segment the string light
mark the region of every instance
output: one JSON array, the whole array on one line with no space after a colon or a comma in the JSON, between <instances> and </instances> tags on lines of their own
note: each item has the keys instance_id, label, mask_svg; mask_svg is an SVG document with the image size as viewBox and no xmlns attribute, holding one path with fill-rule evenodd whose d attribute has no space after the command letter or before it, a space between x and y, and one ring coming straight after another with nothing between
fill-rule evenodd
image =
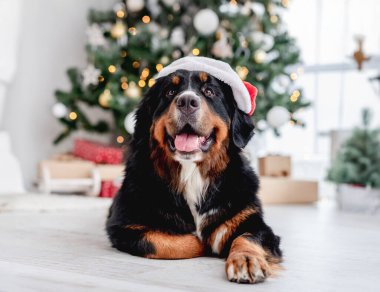
<instances>
[{"instance_id":1,"label":"string light","mask_svg":"<svg viewBox=\"0 0 380 292\"><path fill-rule=\"evenodd\" d=\"M77 113L73 111L71 113L70 111L69 118L72 120L76 120L77 118Z\"/></svg>"},{"instance_id":2,"label":"string light","mask_svg":"<svg viewBox=\"0 0 380 292\"><path fill-rule=\"evenodd\" d=\"M292 127L293 126L295 125L295 122L292 120L290 120L289 123Z\"/></svg>"},{"instance_id":3,"label":"string light","mask_svg":"<svg viewBox=\"0 0 380 292\"><path fill-rule=\"evenodd\" d=\"M277 23L278 21L278 16L277 15L273 15L270 17L270 21L273 23Z\"/></svg>"},{"instance_id":4,"label":"string light","mask_svg":"<svg viewBox=\"0 0 380 292\"><path fill-rule=\"evenodd\" d=\"M118 10L116 13L117 17L120 18L124 18L125 14L126 13L122 10Z\"/></svg>"},{"instance_id":5,"label":"string light","mask_svg":"<svg viewBox=\"0 0 380 292\"><path fill-rule=\"evenodd\" d=\"M145 87L146 86L146 82L143 80L139 80L138 85L141 87Z\"/></svg>"},{"instance_id":6,"label":"string light","mask_svg":"<svg viewBox=\"0 0 380 292\"><path fill-rule=\"evenodd\" d=\"M120 56L124 58L128 56L126 55L128 55L126 50L122 50L120 53Z\"/></svg>"},{"instance_id":7,"label":"string light","mask_svg":"<svg viewBox=\"0 0 380 292\"><path fill-rule=\"evenodd\" d=\"M136 69L140 67L140 63L138 61L134 61L132 64L132 67Z\"/></svg>"},{"instance_id":8,"label":"string light","mask_svg":"<svg viewBox=\"0 0 380 292\"><path fill-rule=\"evenodd\" d=\"M115 73L116 71L116 66L112 65L111 64L108 68L108 71L111 73Z\"/></svg>"},{"instance_id":9,"label":"string light","mask_svg":"<svg viewBox=\"0 0 380 292\"><path fill-rule=\"evenodd\" d=\"M198 56L200 54L200 50L198 48L194 48L192 51L192 53L194 56Z\"/></svg>"},{"instance_id":10,"label":"string light","mask_svg":"<svg viewBox=\"0 0 380 292\"><path fill-rule=\"evenodd\" d=\"M121 82L127 82L128 80L129 79L125 76L122 76L120 79Z\"/></svg>"},{"instance_id":11,"label":"string light","mask_svg":"<svg viewBox=\"0 0 380 292\"><path fill-rule=\"evenodd\" d=\"M100 83L104 81L105 79L101 74L98 78L98 80Z\"/></svg>"},{"instance_id":12,"label":"string light","mask_svg":"<svg viewBox=\"0 0 380 292\"><path fill-rule=\"evenodd\" d=\"M136 35L137 33L137 31L135 27L130 27L128 30L131 35Z\"/></svg>"},{"instance_id":13,"label":"string light","mask_svg":"<svg viewBox=\"0 0 380 292\"><path fill-rule=\"evenodd\" d=\"M148 87L152 87L155 83L155 79L151 78L152 79L149 79L148 83Z\"/></svg>"},{"instance_id":14,"label":"string light","mask_svg":"<svg viewBox=\"0 0 380 292\"><path fill-rule=\"evenodd\" d=\"M143 16L142 19L143 23L148 24L150 21L150 17L147 15Z\"/></svg>"},{"instance_id":15,"label":"string light","mask_svg":"<svg viewBox=\"0 0 380 292\"><path fill-rule=\"evenodd\" d=\"M289 4L289 0L283 0L281 1L283 6L286 8L287 8Z\"/></svg>"},{"instance_id":16,"label":"string light","mask_svg":"<svg viewBox=\"0 0 380 292\"><path fill-rule=\"evenodd\" d=\"M248 68L244 66L238 66L237 65L236 70L239 76L242 80L245 80L249 72Z\"/></svg>"},{"instance_id":17,"label":"string light","mask_svg":"<svg viewBox=\"0 0 380 292\"><path fill-rule=\"evenodd\" d=\"M163 65L159 63L159 64L156 65L156 69L158 73L159 72L163 69Z\"/></svg>"},{"instance_id":18,"label":"string light","mask_svg":"<svg viewBox=\"0 0 380 292\"><path fill-rule=\"evenodd\" d=\"M230 3L230 5L235 6L237 5L237 1L236 0L232 0L228 3Z\"/></svg>"},{"instance_id":19,"label":"string light","mask_svg":"<svg viewBox=\"0 0 380 292\"><path fill-rule=\"evenodd\" d=\"M122 144L124 141L124 137L122 136L118 136L116 139L117 143Z\"/></svg>"},{"instance_id":20,"label":"string light","mask_svg":"<svg viewBox=\"0 0 380 292\"><path fill-rule=\"evenodd\" d=\"M144 68L141 74L141 78L145 80L149 75L150 72L148 68Z\"/></svg>"},{"instance_id":21,"label":"string light","mask_svg":"<svg viewBox=\"0 0 380 292\"><path fill-rule=\"evenodd\" d=\"M121 88L124 90L126 90L128 87L128 83L126 82L122 82L121 84Z\"/></svg>"},{"instance_id":22,"label":"string light","mask_svg":"<svg viewBox=\"0 0 380 292\"><path fill-rule=\"evenodd\" d=\"M294 72L290 74L291 81L292 79L293 81L297 79L298 77L297 73Z\"/></svg>"}]
</instances>

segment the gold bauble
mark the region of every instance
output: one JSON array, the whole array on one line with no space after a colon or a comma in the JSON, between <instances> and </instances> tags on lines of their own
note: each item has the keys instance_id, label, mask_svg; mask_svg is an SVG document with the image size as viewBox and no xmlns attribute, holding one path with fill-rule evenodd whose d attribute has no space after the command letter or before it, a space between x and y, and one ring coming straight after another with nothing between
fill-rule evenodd
<instances>
[{"instance_id":1,"label":"gold bauble","mask_svg":"<svg viewBox=\"0 0 380 292\"><path fill-rule=\"evenodd\" d=\"M116 39L120 38L126 34L126 28L125 24L121 21L118 21L112 26L111 31L111 36Z\"/></svg>"},{"instance_id":2,"label":"gold bauble","mask_svg":"<svg viewBox=\"0 0 380 292\"><path fill-rule=\"evenodd\" d=\"M267 53L263 50L260 49L256 51L254 55L254 59L256 63L260 64L264 62L267 56Z\"/></svg>"},{"instance_id":3,"label":"gold bauble","mask_svg":"<svg viewBox=\"0 0 380 292\"><path fill-rule=\"evenodd\" d=\"M140 87L137 86L135 82L130 82L128 87L124 92L126 96L132 99L137 99L141 97L141 91Z\"/></svg>"},{"instance_id":4,"label":"gold bauble","mask_svg":"<svg viewBox=\"0 0 380 292\"><path fill-rule=\"evenodd\" d=\"M109 102L111 101L112 97L112 95L109 89L105 89L102 94L100 94L98 101L101 106L106 108L109 107Z\"/></svg>"}]
</instances>

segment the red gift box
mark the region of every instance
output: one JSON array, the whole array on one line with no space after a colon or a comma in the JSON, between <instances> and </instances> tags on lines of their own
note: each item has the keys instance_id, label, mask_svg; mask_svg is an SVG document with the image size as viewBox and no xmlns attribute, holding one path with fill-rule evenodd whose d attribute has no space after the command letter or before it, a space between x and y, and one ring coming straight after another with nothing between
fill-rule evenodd
<instances>
[{"instance_id":1,"label":"red gift box","mask_svg":"<svg viewBox=\"0 0 380 292\"><path fill-rule=\"evenodd\" d=\"M119 190L120 186L114 183L116 182L112 181L102 181L101 184L101 190L99 196L100 197L102 197L113 198Z\"/></svg>"},{"instance_id":2,"label":"red gift box","mask_svg":"<svg viewBox=\"0 0 380 292\"><path fill-rule=\"evenodd\" d=\"M118 164L122 163L123 157L123 149L104 145L86 140L82 139L76 139L74 143L74 147L73 154L78 157L83 159L97 163L114 164Z\"/></svg>"}]
</instances>

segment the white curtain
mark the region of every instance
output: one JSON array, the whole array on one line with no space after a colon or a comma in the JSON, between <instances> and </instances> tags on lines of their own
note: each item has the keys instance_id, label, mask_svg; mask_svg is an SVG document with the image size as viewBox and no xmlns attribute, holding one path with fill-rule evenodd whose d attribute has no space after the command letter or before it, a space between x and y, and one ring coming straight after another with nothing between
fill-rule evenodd
<instances>
[{"instance_id":1,"label":"white curtain","mask_svg":"<svg viewBox=\"0 0 380 292\"><path fill-rule=\"evenodd\" d=\"M18 40L19 34L19 27L21 8L21 0L0 0L0 125L1 127L6 97L7 99L7 87L12 82L17 66ZM24 191L20 167L17 159L12 153L10 139L8 133L0 131L0 195L2 194L19 193Z\"/></svg>"},{"instance_id":2,"label":"white curtain","mask_svg":"<svg viewBox=\"0 0 380 292\"><path fill-rule=\"evenodd\" d=\"M21 9L21 0L0 0L0 125L2 120L2 116L4 109L4 103L6 96L6 87L11 82L16 70L17 60L17 46L19 34L19 25Z\"/></svg>"}]
</instances>

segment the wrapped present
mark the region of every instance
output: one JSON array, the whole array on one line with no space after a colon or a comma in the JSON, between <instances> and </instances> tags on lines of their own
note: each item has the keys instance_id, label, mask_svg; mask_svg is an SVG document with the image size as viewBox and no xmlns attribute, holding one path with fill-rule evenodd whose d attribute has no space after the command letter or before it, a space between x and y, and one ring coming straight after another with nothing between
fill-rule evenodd
<instances>
[{"instance_id":1,"label":"wrapped present","mask_svg":"<svg viewBox=\"0 0 380 292\"><path fill-rule=\"evenodd\" d=\"M259 158L259 173L261 176L282 177L287 177L291 176L291 159L289 156L271 155L270 156L266 156L261 158Z\"/></svg>"},{"instance_id":2,"label":"wrapped present","mask_svg":"<svg viewBox=\"0 0 380 292\"><path fill-rule=\"evenodd\" d=\"M97 163L112 164L118 164L122 163L123 159L123 149L115 147L109 146L104 145L86 140L82 139L76 139L74 143L74 147L73 154L78 157L83 159Z\"/></svg>"},{"instance_id":3,"label":"wrapped present","mask_svg":"<svg viewBox=\"0 0 380 292\"><path fill-rule=\"evenodd\" d=\"M115 196L118 191L120 187L120 184L116 183L118 182L114 180L105 180L101 182L101 188L100 192L99 197L109 198L113 198Z\"/></svg>"},{"instance_id":4,"label":"wrapped present","mask_svg":"<svg viewBox=\"0 0 380 292\"><path fill-rule=\"evenodd\" d=\"M92 172L95 167L95 163L88 161L80 159L72 155L68 154L61 154L55 156L50 159L40 161L39 166L39 176L41 177L42 173L48 171L50 179L74 179L89 178L92 176Z\"/></svg>"},{"instance_id":5,"label":"wrapped present","mask_svg":"<svg viewBox=\"0 0 380 292\"><path fill-rule=\"evenodd\" d=\"M102 181L106 181L118 179L122 179L124 177L124 173L125 165L119 164L104 164L100 165L96 165L96 166L95 170L98 172L99 176Z\"/></svg>"},{"instance_id":6,"label":"wrapped present","mask_svg":"<svg viewBox=\"0 0 380 292\"><path fill-rule=\"evenodd\" d=\"M304 180L299 180L283 177L260 177L260 188L258 196L264 204L297 204L312 203L318 201L318 182L314 181Z\"/></svg>"}]
</instances>

